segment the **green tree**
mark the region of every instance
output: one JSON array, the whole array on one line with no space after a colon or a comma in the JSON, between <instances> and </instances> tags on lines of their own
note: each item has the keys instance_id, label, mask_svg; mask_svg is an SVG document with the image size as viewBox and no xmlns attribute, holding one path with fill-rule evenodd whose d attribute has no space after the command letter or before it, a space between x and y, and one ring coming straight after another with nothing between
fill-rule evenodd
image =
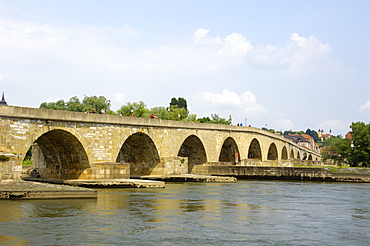
<instances>
[{"instance_id":1,"label":"green tree","mask_svg":"<svg viewBox=\"0 0 370 246\"><path fill-rule=\"evenodd\" d=\"M351 166L355 166L370 167L370 124L366 124L362 122L353 122L350 127L351 127L352 133L352 149L350 154L348 157Z\"/></svg>"},{"instance_id":2,"label":"green tree","mask_svg":"<svg viewBox=\"0 0 370 246\"><path fill-rule=\"evenodd\" d=\"M65 101L61 99L56 102L43 102L40 106L39 108L45 109L60 110L66 110L66 105Z\"/></svg>"},{"instance_id":3,"label":"green tree","mask_svg":"<svg viewBox=\"0 0 370 246\"><path fill-rule=\"evenodd\" d=\"M315 142L319 142L320 140L320 139L317 132L314 130L307 129L306 131L306 135L307 134L313 138L314 138L314 140Z\"/></svg>"},{"instance_id":4,"label":"green tree","mask_svg":"<svg viewBox=\"0 0 370 246\"><path fill-rule=\"evenodd\" d=\"M169 108L169 119L172 120L176 120L185 121L187 118L189 113L187 109L183 108L176 107L178 106L176 105L171 105Z\"/></svg>"},{"instance_id":5,"label":"green tree","mask_svg":"<svg viewBox=\"0 0 370 246\"><path fill-rule=\"evenodd\" d=\"M186 110L188 110L187 107L187 103L186 99L185 99L181 97L177 98L179 99L173 98L171 99L170 106L177 106L178 108L182 108Z\"/></svg>"},{"instance_id":6,"label":"green tree","mask_svg":"<svg viewBox=\"0 0 370 246\"><path fill-rule=\"evenodd\" d=\"M66 110L71 111L83 112L84 107L77 96L73 96L75 97L71 97L67 103L67 107Z\"/></svg>"},{"instance_id":7,"label":"green tree","mask_svg":"<svg viewBox=\"0 0 370 246\"><path fill-rule=\"evenodd\" d=\"M340 165L343 163L348 163L348 157L350 156L351 150L351 144L349 140L348 139L344 139L340 136L333 136L329 138L327 138L324 142L324 146L322 153L322 157L324 161L330 159L334 161L335 163Z\"/></svg>"},{"instance_id":8,"label":"green tree","mask_svg":"<svg viewBox=\"0 0 370 246\"><path fill-rule=\"evenodd\" d=\"M170 112L164 107L154 107L150 110L152 114L154 114L161 119L164 119L169 120L170 118Z\"/></svg>"},{"instance_id":9,"label":"green tree","mask_svg":"<svg viewBox=\"0 0 370 246\"><path fill-rule=\"evenodd\" d=\"M220 124L224 124L229 125L230 123L229 121L224 118L219 117L219 115L217 114L211 114L211 118L207 117L205 117L197 119L198 122L203 123L207 123Z\"/></svg>"},{"instance_id":10,"label":"green tree","mask_svg":"<svg viewBox=\"0 0 370 246\"><path fill-rule=\"evenodd\" d=\"M111 113L112 114L114 112L110 111L110 100L108 100L103 96L98 96L100 97L94 96L85 96L82 102L80 102L79 98L76 96L70 98L68 102L66 102L63 100L59 100L56 102L45 102L40 105L40 108L48 109L61 110L71 111L84 112L94 112L98 113L103 109L107 112Z\"/></svg>"},{"instance_id":11,"label":"green tree","mask_svg":"<svg viewBox=\"0 0 370 246\"><path fill-rule=\"evenodd\" d=\"M150 112L146 107L146 104L142 101L137 102L131 103L129 102L118 110L117 109L117 113L123 116L131 116L138 117L149 118L151 113Z\"/></svg>"},{"instance_id":12,"label":"green tree","mask_svg":"<svg viewBox=\"0 0 370 246\"><path fill-rule=\"evenodd\" d=\"M83 111L92 111L98 113L103 109L106 111L109 111L110 109L110 100L108 100L103 96L98 96L100 97L94 96L89 96L91 97L85 96L82 102L83 107Z\"/></svg>"}]
</instances>

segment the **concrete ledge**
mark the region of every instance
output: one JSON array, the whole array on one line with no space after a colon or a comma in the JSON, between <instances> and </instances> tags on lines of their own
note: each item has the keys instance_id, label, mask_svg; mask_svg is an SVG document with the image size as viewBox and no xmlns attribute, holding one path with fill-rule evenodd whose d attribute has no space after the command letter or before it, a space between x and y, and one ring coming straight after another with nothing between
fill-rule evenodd
<instances>
[{"instance_id":1,"label":"concrete ledge","mask_svg":"<svg viewBox=\"0 0 370 246\"><path fill-rule=\"evenodd\" d=\"M144 179L153 180L160 180L168 182L208 182L229 183L234 183L238 180L234 177L217 176L205 175L185 174L181 174L183 175L168 175L162 176L158 175L158 176L154 175L146 176L141 176L140 178Z\"/></svg>"},{"instance_id":2,"label":"concrete ledge","mask_svg":"<svg viewBox=\"0 0 370 246\"><path fill-rule=\"evenodd\" d=\"M82 187L97 188L164 188L166 183L159 181L138 180L136 179L110 179L88 180L81 180L79 179L71 180L53 179L35 178L27 177L22 179L27 180L41 182L55 184L60 184L78 186Z\"/></svg>"},{"instance_id":3,"label":"concrete ledge","mask_svg":"<svg viewBox=\"0 0 370 246\"><path fill-rule=\"evenodd\" d=\"M49 184L36 182L26 181L7 181L0 183L0 199L73 199L79 199L83 198L96 199L97 197L97 192L92 189L62 185Z\"/></svg>"},{"instance_id":4,"label":"concrete ledge","mask_svg":"<svg viewBox=\"0 0 370 246\"><path fill-rule=\"evenodd\" d=\"M66 180L65 179L64 184L80 186L84 187L105 188L115 188L113 187L122 188L163 188L165 187L165 183L160 181L138 180L134 179L111 179L109 180Z\"/></svg>"}]
</instances>

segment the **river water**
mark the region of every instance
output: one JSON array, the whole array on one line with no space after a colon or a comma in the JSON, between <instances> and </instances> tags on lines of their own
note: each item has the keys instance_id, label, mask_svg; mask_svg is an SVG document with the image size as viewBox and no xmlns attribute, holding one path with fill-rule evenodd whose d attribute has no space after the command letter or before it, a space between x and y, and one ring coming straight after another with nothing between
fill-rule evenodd
<instances>
[{"instance_id":1,"label":"river water","mask_svg":"<svg viewBox=\"0 0 370 246\"><path fill-rule=\"evenodd\" d=\"M0 200L0 245L370 245L370 184L274 181L239 181L235 183L167 183L165 189L98 189L98 200L81 199L45 200Z\"/></svg>"}]
</instances>

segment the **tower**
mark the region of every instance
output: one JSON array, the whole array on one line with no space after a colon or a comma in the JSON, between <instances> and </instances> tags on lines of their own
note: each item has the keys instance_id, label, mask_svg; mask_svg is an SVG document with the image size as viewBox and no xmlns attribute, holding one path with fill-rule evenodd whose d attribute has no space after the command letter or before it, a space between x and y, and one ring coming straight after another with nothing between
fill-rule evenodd
<instances>
[{"instance_id":1,"label":"tower","mask_svg":"<svg viewBox=\"0 0 370 246\"><path fill-rule=\"evenodd\" d=\"M5 100L4 91L2 94L2 98L0 102L0 105L7 105L7 104Z\"/></svg>"}]
</instances>

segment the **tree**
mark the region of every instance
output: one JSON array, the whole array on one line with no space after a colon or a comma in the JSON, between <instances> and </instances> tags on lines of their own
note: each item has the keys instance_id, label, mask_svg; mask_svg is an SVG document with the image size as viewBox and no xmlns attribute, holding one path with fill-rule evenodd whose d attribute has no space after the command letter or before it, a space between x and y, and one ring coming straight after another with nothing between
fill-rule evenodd
<instances>
[{"instance_id":1,"label":"tree","mask_svg":"<svg viewBox=\"0 0 370 246\"><path fill-rule=\"evenodd\" d=\"M170 106L177 106L178 108L182 108L186 110L188 110L187 107L187 103L186 99L185 99L181 97L177 98L179 99L173 98L171 99Z\"/></svg>"},{"instance_id":2,"label":"tree","mask_svg":"<svg viewBox=\"0 0 370 246\"><path fill-rule=\"evenodd\" d=\"M83 111L94 111L98 113L103 109L107 111L111 110L110 109L110 100L108 100L103 96L98 96L100 97L94 96L89 96L91 97L85 96L82 102L83 106Z\"/></svg>"},{"instance_id":3,"label":"tree","mask_svg":"<svg viewBox=\"0 0 370 246\"><path fill-rule=\"evenodd\" d=\"M370 167L370 124L366 124L362 122L351 123L352 135L352 148L351 153L348 157L351 166L355 166Z\"/></svg>"},{"instance_id":4,"label":"tree","mask_svg":"<svg viewBox=\"0 0 370 246\"><path fill-rule=\"evenodd\" d=\"M324 142L324 146L325 146L322 152L322 157L324 161L329 159L333 160L335 164L348 163L348 158L350 155L351 150L351 146L350 141L339 136L335 137L336 136L331 136L333 137L327 138Z\"/></svg>"},{"instance_id":5,"label":"tree","mask_svg":"<svg viewBox=\"0 0 370 246\"><path fill-rule=\"evenodd\" d=\"M74 96L70 98L68 102L66 102L63 100L59 100L56 102L48 102L50 103L45 102L40 105L40 108L48 109L61 110L71 111L84 112L96 112L98 113L103 109L107 112L111 113L110 108L110 100L108 100L103 96L98 96L100 97L94 96L85 96L82 102L80 102L79 98L76 96Z\"/></svg>"},{"instance_id":6,"label":"tree","mask_svg":"<svg viewBox=\"0 0 370 246\"><path fill-rule=\"evenodd\" d=\"M142 101L140 101L138 102L131 103L129 102L120 108L117 112L118 113L123 116L133 116L138 117L149 118L151 114L149 110L146 108L146 104Z\"/></svg>"},{"instance_id":7,"label":"tree","mask_svg":"<svg viewBox=\"0 0 370 246\"><path fill-rule=\"evenodd\" d=\"M67 103L67 109L68 111L72 111L83 112L83 109L84 107L77 96L73 96L75 97L71 97Z\"/></svg>"},{"instance_id":8,"label":"tree","mask_svg":"<svg viewBox=\"0 0 370 246\"><path fill-rule=\"evenodd\" d=\"M307 134L312 137L313 137L315 142L319 142L320 140L320 139L317 132L314 130L307 129L306 131L306 135Z\"/></svg>"},{"instance_id":9,"label":"tree","mask_svg":"<svg viewBox=\"0 0 370 246\"><path fill-rule=\"evenodd\" d=\"M170 114L168 110L164 107L155 107L150 110L152 114L156 115L158 118L163 119L169 120L170 118Z\"/></svg>"},{"instance_id":10,"label":"tree","mask_svg":"<svg viewBox=\"0 0 370 246\"><path fill-rule=\"evenodd\" d=\"M348 139L344 139L340 137L332 137L325 140L324 144L323 159L332 159L336 161L349 163L348 164L353 167L370 167L370 124L366 124L362 122L353 122L350 127L352 131L352 140Z\"/></svg>"},{"instance_id":11,"label":"tree","mask_svg":"<svg viewBox=\"0 0 370 246\"><path fill-rule=\"evenodd\" d=\"M169 108L169 119L172 120L178 120L185 121L187 119L188 115L188 110L184 109L186 108L180 108L176 106L178 105L171 105Z\"/></svg>"},{"instance_id":12,"label":"tree","mask_svg":"<svg viewBox=\"0 0 370 246\"><path fill-rule=\"evenodd\" d=\"M45 102L41 104L39 108L45 109L60 110L67 110L67 105L64 100L61 99L56 102L48 102L50 103Z\"/></svg>"},{"instance_id":13,"label":"tree","mask_svg":"<svg viewBox=\"0 0 370 246\"><path fill-rule=\"evenodd\" d=\"M230 123L229 121L224 118L219 117L219 115L217 114L211 114L211 118L207 117L205 117L197 119L198 122L203 123L207 123L220 124L224 124L229 125Z\"/></svg>"}]
</instances>

